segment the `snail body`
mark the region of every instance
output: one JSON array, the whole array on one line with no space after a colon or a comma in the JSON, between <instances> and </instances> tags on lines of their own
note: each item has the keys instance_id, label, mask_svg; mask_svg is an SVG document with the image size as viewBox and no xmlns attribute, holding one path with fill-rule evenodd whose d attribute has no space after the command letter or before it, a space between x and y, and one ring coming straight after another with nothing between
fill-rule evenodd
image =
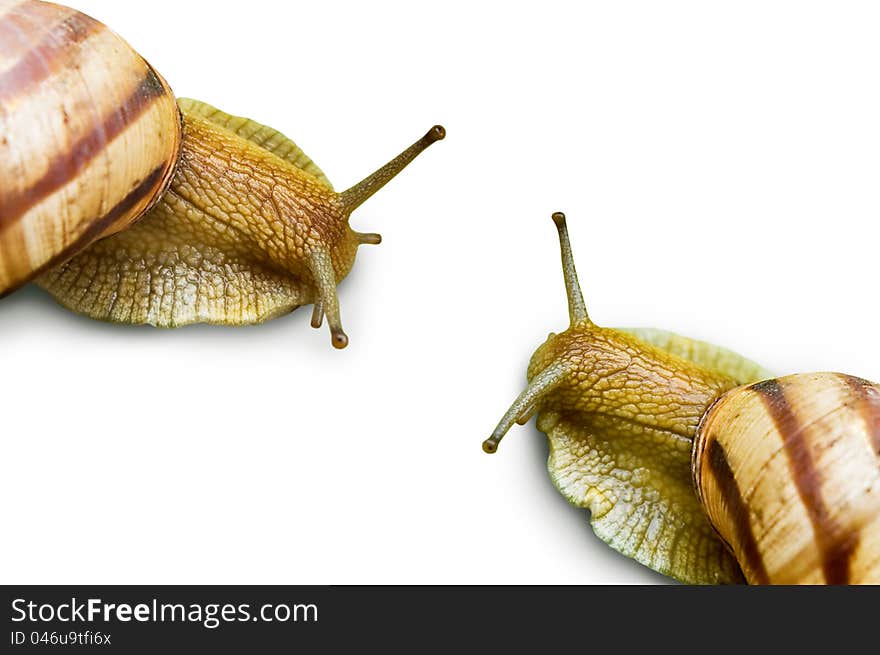
<instances>
[{"instance_id":1,"label":"snail body","mask_svg":"<svg viewBox=\"0 0 880 655\"><path fill-rule=\"evenodd\" d=\"M96 319L172 327L198 322L237 325L262 322L306 304L314 304L312 323L317 328L326 316L334 347L344 347L349 341L342 328L336 286L350 271L359 245L380 243L380 235L355 233L348 224L350 213L398 173L428 146L446 135L439 125L386 165L346 191L336 193L326 176L293 142L275 130L192 99L175 100L167 84L150 65L104 25L72 9L34 0L0 0L0 249L0 296L33 279L66 307Z\"/></svg>"},{"instance_id":2,"label":"snail body","mask_svg":"<svg viewBox=\"0 0 880 655\"><path fill-rule=\"evenodd\" d=\"M550 447L548 470L558 489L575 505L589 509L595 533L622 553L662 573L688 583L880 583L880 386L857 378L833 373L801 374L776 378L762 367L726 349L659 330L602 328L590 321L576 275L564 215L553 214L559 234L571 323L567 331L549 337L532 356L527 373L529 383L482 446L492 454L511 426L537 414L537 427L547 434Z\"/></svg>"}]
</instances>

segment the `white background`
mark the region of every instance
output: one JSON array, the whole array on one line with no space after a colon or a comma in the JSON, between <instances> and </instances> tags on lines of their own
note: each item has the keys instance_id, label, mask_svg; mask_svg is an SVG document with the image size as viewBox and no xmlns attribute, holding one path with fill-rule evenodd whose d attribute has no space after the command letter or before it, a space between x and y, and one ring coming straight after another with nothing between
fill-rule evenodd
<instances>
[{"instance_id":1,"label":"white background","mask_svg":"<svg viewBox=\"0 0 880 655\"><path fill-rule=\"evenodd\" d=\"M39 289L28 287L0 302L0 439L0 580L9 583L653 583L667 580L618 555L593 536L585 512L573 508L554 490L545 470L546 444L533 423L513 430L493 457L479 447L524 383L527 358L549 331L564 329L567 317L552 210L566 211L590 314L599 324L657 326L727 345L781 373L831 369L880 380L876 281L880 192L880 8L869 2L358 2L120 2L79 0L75 6L111 25L149 59L180 95L196 97L278 128L296 140L343 190L441 121L449 134L353 216L356 230L382 232L384 244L365 248L339 292L350 348L335 352L326 330L310 330L308 308L264 325L237 329L199 326L170 331L100 324L64 311Z\"/></svg>"}]
</instances>

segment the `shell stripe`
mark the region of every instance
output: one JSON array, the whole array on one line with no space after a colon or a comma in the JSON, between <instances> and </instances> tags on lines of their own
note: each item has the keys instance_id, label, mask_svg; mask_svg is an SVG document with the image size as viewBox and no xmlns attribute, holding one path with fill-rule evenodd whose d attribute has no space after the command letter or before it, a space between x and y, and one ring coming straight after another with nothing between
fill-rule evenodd
<instances>
[{"instance_id":1,"label":"shell stripe","mask_svg":"<svg viewBox=\"0 0 880 655\"><path fill-rule=\"evenodd\" d=\"M8 226L17 221L32 207L73 180L84 165L88 163L101 152L105 145L117 137L160 97L166 93L165 88L155 72L150 68L145 76L121 106L115 109L99 124L73 144L69 151L60 154L54 158L45 174L27 189L17 193L11 194L4 199L0 219L0 234Z\"/></svg>"},{"instance_id":2,"label":"shell stripe","mask_svg":"<svg viewBox=\"0 0 880 655\"><path fill-rule=\"evenodd\" d=\"M866 425L872 441L872 445L875 455L880 456L880 395L872 383L864 379L853 376L841 374L841 379L854 391L859 403L858 409Z\"/></svg>"},{"instance_id":3,"label":"shell stripe","mask_svg":"<svg viewBox=\"0 0 880 655\"><path fill-rule=\"evenodd\" d=\"M33 274L38 275L43 272L61 264L71 256L88 245L97 238L119 218L128 212L134 207L145 197L157 194L162 185L167 167L163 165L159 165L154 170L106 214L90 224L87 230L74 242Z\"/></svg>"},{"instance_id":4,"label":"shell stripe","mask_svg":"<svg viewBox=\"0 0 880 655\"><path fill-rule=\"evenodd\" d=\"M76 12L70 8L44 2L34 2L26 0L1 0L0 5L0 57L11 59L27 49L28 40L24 35L31 34L44 34L54 26Z\"/></svg>"},{"instance_id":5,"label":"shell stripe","mask_svg":"<svg viewBox=\"0 0 880 655\"><path fill-rule=\"evenodd\" d=\"M9 100L24 93L61 70L70 66L70 59L84 41L97 32L106 29L102 24L80 13L74 13L50 29L41 41L25 52L12 67L0 74L0 86L5 100ZM20 38L19 33L27 33L28 24L21 20L14 12L0 19L0 41L12 42Z\"/></svg>"},{"instance_id":6,"label":"shell stripe","mask_svg":"<svg viewBox=\"0 0 880 655\"><path fill-rule=\"evenodd\" d=\"M55 267L60 265L72 255L81 250L97 238L120 217L130 210L144 197L156 194L163 184L166 166L160 165L154 169L151 173L116 205L103 216L93 223L89 227L79 238L33 273L34 277ZM19 285L15 285L0 294L0 299L18 289Z\"/></svg>"},{"instance_id":7,"label":"shell stripe","mask_svg":"<svg viewBox=\"0 0 880 655\"><path fill-rule=\"evenodd\" d=\"M708 448L708 460L709 467L718 484L719 492L728 506L733 523L733 527L737 534L737 540L742 546L746 560L745 564L750 570L757 584L769 584L769 577L749 520L749 511L734 475L723 447L714 437L710 436Z\"/></svg>"},{"instance_id":8,"label":"shell stripe","mask_svg":"<svg viewBox=\"0 0 880 655\"><path fill-rule=\"evenodd\" d=\"M810 519L821 557L824 576L827 584L848 584L850 577L850 563L857 544L857 536L846 532L839 526L826 507L821 494L821 479L810 452L805 429L786 398L784 390L777 380L772 379L752 385L751 389L758 394L773 420L782 441L794 482L803 505Z\"/></svg>"}]
</instances>

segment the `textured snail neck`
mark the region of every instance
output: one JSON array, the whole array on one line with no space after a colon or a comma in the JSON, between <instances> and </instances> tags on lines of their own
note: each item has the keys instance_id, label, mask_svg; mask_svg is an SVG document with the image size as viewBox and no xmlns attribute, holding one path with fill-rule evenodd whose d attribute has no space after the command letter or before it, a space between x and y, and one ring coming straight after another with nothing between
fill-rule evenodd
<instances>
[{"instance_id":1,"label":"textured snail neck","mask_svg":"<svg viewBox=\"0 0 880 655\"><path fill-rule=\"evenodd\" d=\"M175 177L163 202L175 206L178 214L185 205L201 225L214 226L212 230L202 230L202 236L225 250L247 249L250 255L275 268L297 275L310 273L307 258L301 256L319 247L328 249L338 281L350 271L358 243L334 191L314 176L247 140L195 114L184 112L184 133L182 153Z\"/></svg>"},{"instance_id":2,"label":"textured snail neck","mask_svg":"<svg viewBox=\"0 0 880 655\"><path fill-rule=\"evenodd\" d=\"M553 407L555 411L580 415L578 420L602 425L602 429L626 436L650 430L664 434L671 440L685 439L693 440L701 418L710 405L726 391L738 385L734 379L699 366L616 330L581 324L549 339L533 356L527 374L529 385L518 398L484 445L485 452L495 452L500 441L515 421L522 423L542 407Z\"/></svg>"},{"instance_id":3,"label":"textured snail neck","mask_svg":"<svg viewBox=\"0 0 880 655\"><path fill-rule=\"evenodd\" d=\"M737 385L735 380L682 359L618 331L592 325L573 328L549 340L536 354L529 367L528 376L530 380L549 367L562 367L566 372L565 378L547 393L543 403L559 411L583 414L584 420L602 423L606 430L613 430L623 435L638 433L648 429L667 433L672 438L694 439L701 416L721 394Z\"/></svg>"}]
</instances>

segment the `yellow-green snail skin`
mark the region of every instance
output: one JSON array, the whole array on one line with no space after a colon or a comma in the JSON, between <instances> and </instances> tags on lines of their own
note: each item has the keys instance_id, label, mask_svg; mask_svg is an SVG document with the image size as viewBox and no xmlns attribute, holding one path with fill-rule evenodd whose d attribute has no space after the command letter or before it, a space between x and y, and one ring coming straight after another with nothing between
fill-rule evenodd
<instances>
[{"instance_id":1,"label":"yellow-green snail skin","mask_svg":"<svg viewBox=\"0 0 880 655\"><path fill-rule=\"evenodd\" d=\"M62 305L93 318L115 322L173 327L199 322L235 325L263 322L306 304L313 304L312 325L318 327L326 316L335 347L349 343L341 322L336 286L351 270L359 245L380 243L380 235L353 232L348 223L350 214L430 145L446 135L438 125L385 166L346 191L336 193L326 176L294 143L279 132L248 119L232 116L199 101L175 98L162 77L122 39L98 21L70 8L35 0L0 0L0 297L31 280L47 289Z\"/></svg>"},{"instance_id":2,"label":"yellow-green snail skin","mask_svg":"<svg viewBox=\"0 0 880 655\"><path fill-rule=\"evenodd\" d=\"M527 371L528 384L482 447L491 454L515 422L522 424L537 413L537 427L547 435L550 447L548 470L557 487L573 504L590 510L594 532L617 550L651 568L686 583L819 584L880 584L880 385L839 373L799 374L776 378L758 365L726 349L659 330L602 328L590 321L578 282L563 214L552 215L559 234L571 325L561 334L552 334L533 354Z\"/></svg>"}]
</instances>

